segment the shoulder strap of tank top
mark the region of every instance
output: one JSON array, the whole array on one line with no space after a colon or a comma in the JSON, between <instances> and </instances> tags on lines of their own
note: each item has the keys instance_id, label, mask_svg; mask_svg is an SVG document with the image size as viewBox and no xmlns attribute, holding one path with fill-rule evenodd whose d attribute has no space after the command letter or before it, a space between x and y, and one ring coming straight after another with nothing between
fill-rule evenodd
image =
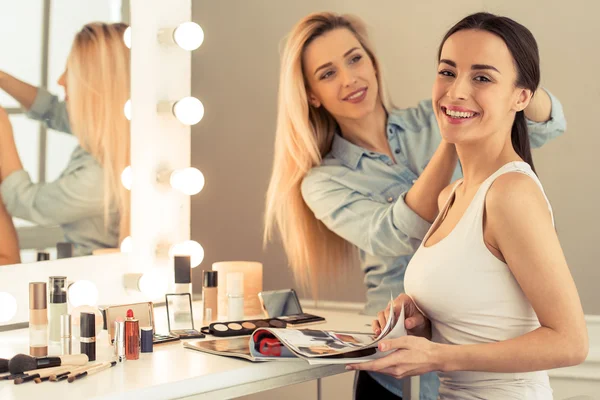
<instances>
[{"instance_id":1,"label":"shoulder strap of tank top","mask_svg":"<svg viewBox=\"0 0 600 400\"><path fill-rule=\"evenodd\" d=\"M498 177L507 173L515 172L524 174L530 177L538 186L542 192L547 203L549 211L551 215L553 226L554 224L554 217L552 208L547 196L539 179L528 164L524 162L512 162L505 165L484 181L477 197L480 196L484 199L479 199L482 210L485 203L485 199L488 191L492 184Z\"/></svg>"}]
</instances>

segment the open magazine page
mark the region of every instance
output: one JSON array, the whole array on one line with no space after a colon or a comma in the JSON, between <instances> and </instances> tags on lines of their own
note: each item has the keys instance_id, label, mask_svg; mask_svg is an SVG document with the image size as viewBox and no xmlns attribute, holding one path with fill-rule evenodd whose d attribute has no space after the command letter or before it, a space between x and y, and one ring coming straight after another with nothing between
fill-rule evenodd
<instances>
[{"instance_id":1,"label":"open magazine page","mask_svg":"<svg viewBox=\"0 0 600 400\"><path fill-rule=\"evenodd\" d=\"M289 351L277 354L264 355L257 352L253 355L249 347L247 337L237 337L239 338L234 338L210 340L187 341L183 343L184 347L190 349L223 356L242 358L253 361L295 360L298 360L297 356Z\"/></svg>"},{"instance_id":2,"label":"open magazine page","mask_svg":"<svg viewBox=\"0 0 600 400\"><path fill-rule=\"evenodd\" d=\"M391 338L406 335L406 331L404 327L404 311L402 310L397 322L392 306L392 312L380 335L376 337L372 334L348 332L305 329L294 330L288 329L261 329L256 331L249 341L252 354L257 357L268 353L275 348L268 343L264 346L255 342L267 338L274 341L279 339L286 347L299 357L311 360L319 360L323 363L346 363L354 359L363 360L378 356L377 343L385 337ZM393 298L390 304L393 304Z\"/></svg>"}]
</instances>

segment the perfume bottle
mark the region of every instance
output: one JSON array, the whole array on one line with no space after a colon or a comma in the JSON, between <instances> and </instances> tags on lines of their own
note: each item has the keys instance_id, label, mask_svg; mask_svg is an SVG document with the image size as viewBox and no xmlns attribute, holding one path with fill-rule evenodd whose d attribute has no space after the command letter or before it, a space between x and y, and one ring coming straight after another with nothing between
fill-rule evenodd
<instances>
[{"instance_id":1,"label":"perfume bottle","mask_svg":"<svg viewBox=\"0 0 600 400\"><path fill-rule=\"evenodd\" d=\"M51 344L59 344L61 340L61 315L64 315L68 313L66 284L66 277L62 276L51 276L49 280L50 291L49 296L50 301L49 310L49 339Z\"/></svg>"}]
</instances>

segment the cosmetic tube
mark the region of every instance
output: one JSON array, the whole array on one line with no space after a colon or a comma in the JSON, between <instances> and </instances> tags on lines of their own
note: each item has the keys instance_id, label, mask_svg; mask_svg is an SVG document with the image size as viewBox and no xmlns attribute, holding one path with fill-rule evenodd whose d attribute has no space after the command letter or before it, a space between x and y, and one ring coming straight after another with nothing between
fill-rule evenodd
<instances>
[{"instance_id":1,"label":"cosmetic tube","mask_svg":"<svg viewBox=\"0 0 600 400\"><path fill-rule=\"evenodd\" d=\"M96 343L95 314L84 312L80 313L80 350L81 354L86 354L91 362L96 360Z\"/></svg>"},{"instance_id":2,"label":"cosmetic tube","mask_svg":"<svg viewBox=\"0 0 600 400\"><path fill-rule=\"evenodd\" d=\"M72 335L71 314L64 314L60 316L61 346L61 355L70 355L72 352Z\"/></svg>"},{"instance_id":3,"label":"cosmetic tube","mask_svg":"<svg viewBox=\"0 0 600 400\"><path fill-rule=\"evenodd\" d=\"M125 322L120 316L114 323L115 325L115 329L114 350L116 359L120 362L126 361L126 357Z\"/></svg>"},{"instance_id":4,"label":"cosmetic tube","mask_svg":"<svg viewBox=\"0 0 600 400\"><path fill-rule=\"evenodd\" d=\"M46 293L46 282L31 282L29 285L29 327L30 349L30 355L36 357L43 357L48 355L48 319Z\"/></svg>"},{"instance_id":5,"label":"cosmetic tube","mask_svg":"<svg viewBox=\"0 0 600 400\"><path fill-rule=\"evenodd\" d=\"M49 338L50 344L59 344L61 340L61 316L68 313L67 299L66 282L67 278L63 276L51 276L49 280L49 304Z\"/></svg>"},{"instance_id":6,"label":"cosmetic tube","mask_svg":"<svg viewBox=\"0 0 600 400\"><path fill-rule=\"evenodd\" d=\"M203 303L203 323L206 325L212 322L212 316L218 316L218 271L212 271L204 271L202 295Z\"/></svg>"},{"instance_id":7,"label":"cosmetic tube","mask_svg":"<svg viewBox=\"0 0 600 400\"><path fill-rule=\"evenodd\" d=\"M127 317L125 321L125 354L127 360L138 360L140 351L140 339L139 322L136 318L135 320L133 312L130 308L127 312Z\"/></svg>"},{"instance_id":8,"label":"cosmetic tube","mask_svg":"<svg viewBox=\"0 0 600 400\"><path fill-rule=\"evenodd\" d=\"M227 273L227 288L228 310L228 319L231 321L242 320L244 316L244 287L243 283L244 275L240 272Z\"/></svg>"}]
</instances>

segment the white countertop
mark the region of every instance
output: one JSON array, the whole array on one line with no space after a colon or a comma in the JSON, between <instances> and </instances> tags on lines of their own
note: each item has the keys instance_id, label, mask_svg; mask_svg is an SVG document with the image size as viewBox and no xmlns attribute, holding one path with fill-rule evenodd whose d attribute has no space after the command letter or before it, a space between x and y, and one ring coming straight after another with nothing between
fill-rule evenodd
<instances>
[{"instance_id":1,"label":"white countertop","mask_svg":"<svg viewBox=\"0 0 600 400\"><path fill-rule=\"evenodd\" d=\"M100 373L72 383L62 382L27 383L15 386L12 381L0 381L0 400L23 400L43 397L62 400L75 399L175 399L191 396L195 398L230 398L346 372L343 365L326 366L311 366L304 361L253 363L240 359L217 356L183 348L182 343L178 341L154 346L154 353L140 353L140 360L127 361ZM317 310L306 311L326 317L327 323L313 326L317 329L331 329L369 332L370 328L365 325L372 321L372 317L345 312ZM28 329L22 329L0 333L0 357L8 358L18 353L28 353ZM97 361L107 361L112 359L112 348L108 343L106 330L97 336ZM156 307L157 333L166 332L166 317L162 316L164 308ZM73 353L78 353L79 342L73 341ZM50 355L57 354L55 349L49 348ZM194 310L200 304L194 303ZM201 325L196 321L197 329Z\"/></svg>"}]
</instances>

